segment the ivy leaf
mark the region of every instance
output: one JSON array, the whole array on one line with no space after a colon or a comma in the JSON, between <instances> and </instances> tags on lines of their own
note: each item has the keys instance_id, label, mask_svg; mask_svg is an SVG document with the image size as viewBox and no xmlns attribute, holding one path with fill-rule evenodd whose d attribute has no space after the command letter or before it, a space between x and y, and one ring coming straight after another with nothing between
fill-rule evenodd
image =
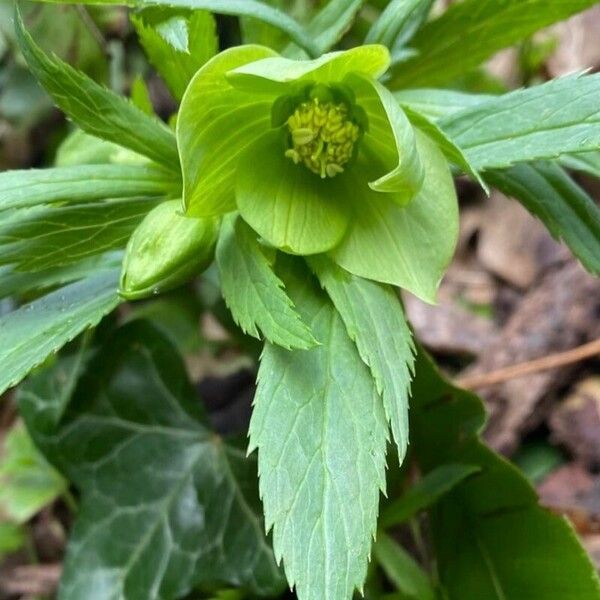
<instances>
[{"instance_id":1,"label":"ivy leaf","mask_svg":"<svg viewBox=\"0 0 600 600\"><path fill-rule=\"evenodd\" d=\"M65 491L66 482L58 472L49 464L35 447L30 437L22 423L17 423L6 436L4 440L2 456L0 463L0 506L3 515L7 516L12 521L21 524L26 522Z\"/></svg>"},{"instance_id":2,"label":"ivy leaf","mask_svg":"<svg viewBox=\"0 0 600 600\"><path fill-rule=\"evenodd\" d=\"M451 462L478 466L482 471L465 480L442 498L430 512L432 533L439 576L448 600L502 600L517 598L532 600L597 600L600 596L600 582L595 570L572 529L565 520L540 507L534 490L519 470L483 445L478 436L485 419L484 407L480 399L447 383L422 351L418 358L413 393L411 432L415 456L425 474Z\"/></svg>"},{"instance_id":3,"label":"ivy leaf","mask_svg":"<svg viewBox=\"0 0 600 600\"><path fill-rule=\"evenodd\" d=\"M408 410L411 376L414 366L414 347L411 332L406 321L400 301L395 291L389 286L350 275L325 258L317 257L310 261L322 285L327 292L343 321L349 336L356 344L360 356L370 369L382 399L387 419L390 424L398 449L399 460L402 464L408 445Z\"/></svg>"},{"instance_id":4,"label":"ivy leaf","mask_svg":"<svg viewBox=\"0 0 600 600\"><path fill-rule=\"evenodd\" d=\"M149 158L179 173L179 161L176 141L173 132L164 124L157 119L146 114L126 99L110 91L56 57L49 57L37 46L26 30L20 15L17 9L16 20L17 38L30 69L58 106L62 110L83 130L93 135L118 144Z\"/></svg>"},{"instance_id":5,"label":"ivy leaf","mask_svg":"<svg viewBox=\"0 0 600 600\"><path fill-rule=\"evenodd\" d=\"M586 269L595 274L600 274L600 209L591 197L557 164L541 162L530 164L522 164L503 171L488 171L485 178L495 187L505 194L518 200L527 210L540 219L555 238L564 241Z\"/></svg>"},{"instance_id":6,"label":"ivy leaf","mask_svg":"<svg viewBox=\"0 0 600 600\"><path fill-rule=\"evenodd\" d=\"M222 293L235 321L245 333L260 339L259 330L269 342L287 348L307 349L317 344L311 332L294 309L293 304L285 291L283 283L276 275L273 270L275 254L260 246L255 233L237 216L224 219L222 226L216 252L217 263L219 270Z\"/></svg>"},{"instance_id":7,"label":"ivy leaf","mask_svg":"<svg viewBox=\"0 0 600 600\"><path fill-rule=\"evenodd\" d=\"M46 169L10 170L0 174L0 211L58 202L63 203L74 202L78 203L109 198L122 198L140 196L165 196L174 188L164 170L148 166L110 165L84 165L79 166Z\"/></svg>"},{"instance_id":8,"label":"ivy leaf","mask_svg":"<svg viewBox=\"0 0 600 600\"><path fill-rule=\"evenodd\" d=\"M186 375L184 364L170 342L145 322L136 321L115 334L88 365L59 424L44 417L56 396L49 392L64 375L61 363L32 377L19 392L19 405L36 440L47 456L81 489L82 497L77 520L69 543L60 592L61 600L78 600L89 595L91 581L102 590L102 598L140 598L174 600L187 594L194 586L224 583L247 588L258 595L274 595L282 590L283 581L263 532L257 493L255 465L242 450L221 440L205 425L196 394Z\"/></svg>"},{"instance_id":9,"label":"ivy leaf","mask_svg":"<svg viewBox=\"0 0 600 600\"><path fill-rule=\"evenodd\" d=\"M258 377L259 381L250 428L250 451L258 448L261 497L264 504L267 530L273 528L274 549L278 560L283 559L288 582L295 586L299 600L348 600L355 588L361 588L365 579L370 548L376 525L379 493L385 487L385 458L387 426L382 404L368 368L362 361L340 318L327 299L306 274L295 272L294 264L285 270L291 277L285 282L298 310L323 344L313 349L289 351L267 343L263 354Z\"/></svg>"},{"instance_id":10,"label":"ivy leaf","mask_svg":"<svg viewBox=\"0 0 600 600\"><path fill-rule=\"evenodd\" d=\"M95 325L108 313L119 304L118 290L119 271L115 270L79 282L53 292L0 318L0 338L2 342L0 349L0 394L18 382L49 356L86 329Z\"/></svg>"},{"instance_id":11,"label":"ivy leaf","mask_svg":"<svg viewBox=\"0 0 600 600\"><path fill-rule=\"evenodd\" d=\"M482 170L508 167L516 163L558 157L563 154L584 152L588 150L597 150L600 146L600 107L596 99L600 96L600 74L585 76L575 75L554 80L544 84L503 95L445 118L438 123L465 153L475 168Z\"/></svg>"},{"instance_id":12,"label":"ivy leaf","mask_svg":"<svg viewBox=\"0 0 600 600\"><path fill-rule=\"evenodd\" d=\"M218 50L218 41L215 18L211 13L204 11L177 11L160 8L150 8L130 15L142 45L150 61L165 81L176 99L180 100L193 76ZM167 35L171 28L175 28L177 36ZM170 29L165 31L164 25L169 25Z\"/></svg>"},{"instance_id":13,"label":"ivy leaf","mask_svg":"<svg viewBox=\"0 0 600 600\"><path fill-rule=\"evenodd\" d=\"M596 4L597 0L503 0L465 0L451 6L444 14L422 27L411 41L411 46L418 52L413 58L404 62L395 69L390 82L391 88L436 86L452 81L476 67L498 51L521 41L540 29L567 18Z\"/></svg>"},{"instance_id":14,"label":"ivy leaf","mask_svg":"<svg viewBox=\"0 0 600 600\"><path fill-rule=\"evenodd\" d=\"M157 205L154 198L134 198L133 199L96 202L83 205L73 205L57 207L37 207L33 209L18 212L16 216L0 226L0 264L16 264L20 270L34 271L67 265L107 251L125 247L130 235L148 212Z\"/></svg>"}]
</instances>

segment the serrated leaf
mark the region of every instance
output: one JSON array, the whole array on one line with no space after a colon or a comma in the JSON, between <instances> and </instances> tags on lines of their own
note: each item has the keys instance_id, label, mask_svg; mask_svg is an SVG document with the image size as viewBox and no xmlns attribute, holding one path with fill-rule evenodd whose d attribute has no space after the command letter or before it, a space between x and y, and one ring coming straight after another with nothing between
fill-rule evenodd
<instances>
[{"instance_id":1,"label":"serrated leaf","mask_svg":"<svg viewBox=\"0 0 600 600\"><path fill-rule=\"evenodd\" d=\"M120 268L124 254L119 251L99 255L95 255L81 261L62 267L54 267L44 270L32 272L20 271L13 265L0 266L0 299L15 295L23 295L63 285Z\"/></svg>"},{"instance_id":2,"label":"serrated leaf","mask_svg":"<svg viewBox=\"0 0 600 600\"><path fill-rule=\"evenodd\" d=\"M380 527L388 528L402 524L417 516L419 512L432 507L442 497L467 478L480 470L477 466L450 463L441 466L433 470L411 486L401 497L387 505L382 512L380 520Z\"/></svg>"},{"instance_id":3,"label":"serrated leaf","mask_svg":"<svg viewBox=\"0 0 600 600\"><path fill-rule=\"evenodd\" d=\"M485 175L488 182L505 194L518 200L528 211L541 220L549 231L556 239L564 241L586 269L595 274L600 274L600 209L591 197L557 164L538 162L531 164L523 164L504 171L490 171Z\"/></svg>"},{"instance_id":4,"label":"serrated leaf","mask_svg":"<svg viewBox=\"0 0 600 600\"><path fill-rule=\"evenodd\" d=\"M176 98L180 101L193 76L218 50L218 41L215 18L211 13L204 11L191 12L151 8L131 16L142 45L150 61L160 74ZM185 34L185 43L174 43L160 26L165 22L172 25L175 20L179 28L183 27Z\"/></svg>"},{"instance_id":5,"label":"serrated leaf","mask_svg":"<svg viewBox=\"0 0 600 600\"><path fill-rule=\"evenodd\" d=\"M312 56L317 56L321 53L319 48L310 35L300 24L284 12L257 0L42 0L46 2L70 4L83 4L124 5L139 8L158 6L164 6L168 8L180 8L194 10L207 10L218 14L249 17L260 20L285 32L290 38L294 42ZM339 5L348 0L335 0ZM351 0L356 3L359 0Z\"/></svg>"},{"instance_id":6,"label":"serrated leaf","mask_svg":"<svg viewBox=\"0 0 600 600\"><path fill-rule=\"evenodd\" d=\"M544 84L503 95L445 118L438 123L464 152L474 167L480 170L508 167L516 163L558 157L563 154L577 153L600 148L600 106L597 99L600 95L600 74L585 76L571 76L554 80Z\"/></svg>"},{"instance_id":7,"label":"serrated leaf","mask_svg":"<svg viewBox=\"0 0 600 600\"><path fill-rule=\"evenodd\" d=\"M20 270L34 271L63 266L82 260L88 257L124 247L132 233L147 213L158 204L155 198L132 198L128 199L55 207L38 207L19 211L16 216L0 226L0 264L16 264Z\"/></svg>"},{"instance_id":8,"label":"serrated leaf","mask_svg":"<svg viewBox=\"0 0 600 600\"><path fill-rule=\"evenodd\" d=\"M100 597L115 599L176 600L201 584L211 590L219 582L242 587L258 595L276 595L284 584L263 531L257 494L255 463L235 446L225 442L206 427L194 388L188 380L183 362L169 341L148 324L138 321L118 331L89 363L58 426L45 416L56 399L52 391L65 375L61 363L32 377L19 392L19 405L36 440L47 456L61 468L82 492L80 508L69 544L59 594L60 600L81 600L102 591Z\"/></svg>"},{"instance_id":9,"label":"serrated leaf","mask_svg":"<svg viewBox=\"0 0 600 600\"><path fill-rule=\"evenodd\" d=\"M176 140L172 131L164 124L157 119L146 114L126 99L110 91L56 57L49 57L37 46L26 30L17 10L16 25L19 44L31 70L41 84L52 97L55 103L82 129L88 133L128 148L161 164L178 173L180 169Z\"/></svg>"},{"instance_id":10,"label":"serrated leaf","mask_svg":"<svg viewBox=\"0 0 600 600\"><path fill-rule=\"evenodd\" d=\"M279 279L273 270L275 253L261 247L254 232L237 216L223 220L216 252L216 259L219 270L222 293L234 319L244 332L259 339L261 333L269 342L287 348L307 349L317 344L310 330L295 310L292 302L286 293L283 282Z\"/></svg>"},{"instance_id":11,"label":"serrated leaf","mask_svg":"<svg viewBox=\"0 0 600 600\"><path fill-rule=\"evenodd\" d=\"M3 441L3 449L0 460L0 512L12 521L21 524L26 522L36 514L45 506L53 502L66 488L66 482L60 474L47 462L34 445L22 423L18 423L7 434Z\"/></svg>"},{"instance_id":12,"label":"serrated leaf","mask_svg":"<svg viewBox=\"0 0 600 600\"><path fill-rule=\"evenodd\" d=\"M426 89L412 89L396 91L394 95L398 102L405 108L412 109L434 120L449 116L466 109L483 103L494 98L494 96L485 94L476 94L445 89L438 89L428 88Z\"/></svg>"},{"instance_id":13,"label":"serrated leaf","mask_svg":"<svg viewBox=\"0 0 600 600\"><path fill-rule=\"evenodd\" d=\"M350 338L355 342L361 358L369 367L377 385L378 393L382 396L385 412L397 445L400 464L404 459L408 445L408 410L410 385L414 366L414 343L398 296L391 287L348 274L327 259L317 257L309 261L342 319Z\"/></svg>"},{"instance_id":14,"label":"serrated leaf","mask_svg":"<svg viewBox=\"0 0 600 600\"><path fill-rule=\"evenodd\" d=\"M540 507L534 490L518 469L483 445L478 435L485 421L484 406L479 398L446 382L424 353L420 351L413 388L411 432L415 456L425 474L447 463L461 463L479 466L481 471L462 482L440 500L430 512L430 523L440 581L448 600L508 600L526 598L530 600L598 600L600 596L600 582L595 570L572 529L564 519Z\"/></svg>"},{"instance_id":15,"label":"serrated leaf","mask_svg":"<svg viewBox=\"0 0 600 600\"><path fill-rule=\"evenodd\" d=\"M0 349L0 394L18 382L49 356L86 329L97 324L103 317L119 304L118 290L119 270L90 278L55 291L0 318L0 338L2 342Z\"/></svg>"},{"instance_id":16,"label":"serrated leaf","mask_svg":"<svg viewBox=\"0 0 600 600\"><path fill-rule=\"evenodd\" d=\"M453 80L473 69L497 52L526 38L538 30L565 19L596 4L597 0L504 0L465 0L451 6L444 14L422 27L411 41L411 46L419 52L415 57L400 64L394 72L390 82L391 88L436 86Z\"/></svg>"},{"instance_id":17,"label":"serrated leaf","mask_svg":"<svg viewBox=\"0 0 600 600\"><path fill-rule=\"evenodd\" d=\"M389 48L399 48L408 42L426 19L435 0L391 0L369 30L365 39L365 43L379 43L385 45Z\"/></svg>"},{"instance_id":18,"label":"serrated leaf","mask_svg":"<svg viewBox=\"0 0 600 600\"><path fill-rule=\"evenodd\" d=\"M0 174L0 211L17 208L34 206L38 204L65 203L80 203L88 201L141 196L165 196L173 191L173 184L163 170L149 166L99 165L62 167L47 169L10 170Z\"/></svg>"},{"instance_id":19,"label":"serrated leaf","mask_svg":"<svg viewBox=\"0 0 600 600\"><path fill-rule=\"evenodd\" d=\"M261 361L254 410L250 427L250 450L259 449L260 487L268 529L273 528L273 538L276 557L283 560L288 582L295 586L299 600L349 600L355 588L361 588L365 578L372 537L375 531L380 489L384 489L387 425L382 405L369 370L362 361L340 318L325 296L305 272L295 273L290 265L286 270L290 277L286 284L300 314L310 325L322 345L313 349L289 351L267 343Z\"/></svg>"}]
</instances>

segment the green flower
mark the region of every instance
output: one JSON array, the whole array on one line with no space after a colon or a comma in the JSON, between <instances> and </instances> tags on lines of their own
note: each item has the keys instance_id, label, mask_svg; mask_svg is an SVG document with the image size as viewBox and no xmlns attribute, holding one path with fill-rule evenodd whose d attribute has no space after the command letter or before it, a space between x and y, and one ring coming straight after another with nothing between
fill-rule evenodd
<instances>
[{"instance_id":1,"label":"green flower","mask_svg":"<svg viewBox=\"0 0 600 600\"><path fill-rule=\"evenodd\" d=\"M185 207L189 216L212 217L236 210L266 243L291 254L310 255L325 253L346 270L356 275L402 287L429 301L434 301L437 286L454 250L458 227L457 202L448 162L433 141L413 127L391 93L378 80L389 67L390 55L383 46L373 45L325 55L316 60L296 61L281 57L266 47L244 46L225 51L208 62L194 77L183 99L177 125L177 135L183 170Z\"/></svg>"}]
</instances>

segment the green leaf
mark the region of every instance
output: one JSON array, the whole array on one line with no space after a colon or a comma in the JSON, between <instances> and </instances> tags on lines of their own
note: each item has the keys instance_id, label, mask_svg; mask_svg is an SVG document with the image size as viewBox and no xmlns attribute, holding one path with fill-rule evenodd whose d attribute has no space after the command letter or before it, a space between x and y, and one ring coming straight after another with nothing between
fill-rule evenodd
<instances>
[{"instance_id":1,"label":"green leaf","mask_svg":"<svg viewBox=\"0 0 600 600\"><path fill-rule=\"evenodd\" d=\"M600 94L600 74L585 76L571 76L554 80L528 89L519 90L488 101L445 118L439 124L464 152L476 169L482 170L507 167L519 162L555 158L565 154L596 150L600 147L600 108L597 99Z\"/></svg>"},{"instance_id":2,"label":"green leaf","mask_svg":"<svg viewBox=\"0 0 600 600\"><path fill-rule=\"evenodd\" d=\"M490 171L486 173L486 180L505 194L518 200L527 210L540 219L555 238L564 241L586 269L595 274L600 274L600 209L588 193L570 178L558 164L538 162L540 163L518 165L506 171Z\"/></svg>"},{"instance_id":3,"label":"green leaf","mask_svg":"<svg viewBox=\"0 0 600 600\"><path fill-rule=\"evenodd\" d=\"M357 104L364 109L369 120L369 126L361 142L361 150L367 155L369 160L381 161L385 167L385 172L368 184L373 191L393 193L392 197L398 204L407 204L418 192L423 184L424 170L417 148L415 132L405 113L393 96L384 86L370 78L353 74L346 79L346 83L351 87L356 96Z\"/></svg>"},{"instance_id":4,"label":"green leaf","mask_svg":"<svg viewBox=\"0 0 600 600\"><path fill-rule=\"evenodd\" d=\"M478 397L454 387L445 381L424 353L419 354L413 390L411 441L416 457L425 474L452 462L479 466L481 471L462 482L442 498L430 512L432 533L439 576L448 600L501 600L526 598L530 600L597 600L600 596L600 583L595 570L572 529L565 520L538 506L535 491L519 471L484 445L477 436L484 423L484 407Z\"/></svg>"},{"instance_id":5,"label":"green leaf","mask_svg":"<svg viewBox=\"0 0 600 600\"><path fill-rule=\"evenodd\" d=\"M142 45L150 61L165 81L177 100L181 100L188 85L195 74L218 50L218 41L215 18L211 13L204 11L177 11L158 8L149 8L131 16ZM183 39L177 44L178 38L173 39L164 28L165 25L175 29Z\"/></svg>"},{"instance_id":6,"label":"green leaf","mask_svg":"<svg viewBox=\"0 0 600 600\"><path fill-rule=\"evenodd\" d=\"M321 52L308 32L296 21L283 12L257 0L42 0L48 2L57 2L69 4L91 4L114 5L125 5L137 8L156 6L164 6L170 8L178 8L194 10L207 10L218 14L249 17L257 19L284 31L290 38L294 42L306 51L310 56L318 56Z\"/></svg>"},{"instance_id":7,"label":"green leaf","mask_svg":"<svg viewBox=\"0 0 600 600\"><path fill-rule=\"evenodd\" d=\"M310 325L322 345L309 350L288 351L266 343L258 376L259 381L250 429L250 450L259 449L260 487L268 529L272 528L276 558L283 559L288 583L295 586L299 600L348 600L355 588L361 588L365 579L372 538L375 532L379 495L385 484L385 458L387 426L382 404L368 369L363 363L340 318L325 296L305 274L293 274L291 266L285 271L291 275L287 288L301 315Z\"/></svg>"},{"instance_id":8,"label":"green leaf","mask_svg":"<svg viewBox=\"0 0 600 600\"><path fill-rule=\"evenodd\" d=\"M404 107L404 111L411 122L436 143L447 159L462 170L463 172L468 174L481 185L484 190L489 194L489 189L479 173L473 166L460 147L434 121L424 114L409 107Z\"/></svg>"},{"instance_id":9,"label":"green leaf","mask_svg":"<svg viewBox=\"0 0 600 600\"><path fill-rule=\"evenodd\" d=\"M303 165L296 165L286 157L283 137L277 131L263 137L246 149L239 160L236 190L237 203L241 216L257 233L275 247L294 254L316 254L329 250L340 242L346 231L351 217L350 211L345 205L342 177L321 179L308 171Z\"/></svg>"},{"instance_id":10,"label":"green leaf","mask_svg":"<svg viewBox=\"0 0 600 600\"><path fill-rule=\"evenodd\" d=\"M255 46L244 46L224 51L208 62L193 78L182 101L177 123L177 138L181 156L184 184L184 202L189 215L203 217L220 215L235 209L234 185L237 162L243 150L271 128L271 99L242 92L232 87L225 77L226 73L238 66L273 55L271 49Z\"/></svg>"},{"instance_id":11,"label":"green leaf","mask_svg":"<svg viewBox=\"0 0 600 600\"><path fill-rule=\"evenodd\" d=\"M83 130L93 135L118 144L145 156L179 173L179 161L176 140L169 128L157 119L147 115L126 99L111 92L56 57L49 57L36 45L26 30L17 10L16 23L18 40L22 51L32 72L60 108Z\"/></svg>"},{"instance_id":12,"label":"green leaf","mask_svg":"<svg viewBox=\"0 0 600 600\"><path fill-rule=\"evenodd\" d=\"M356 16L364 3L364 0L329 0L311 20L305 29L308 36L313 40L318 51L317 55L323 54L331 49L343 36L350 28ZM301 58L305 57L298 54L297 49L292 46L288 46L284 51L283 54L290 57Z\"/></svg>"},{"instance_id":13,"label":"green leaf","mask_svg":"<svg viewBox=\"0 0 600 600\"><path fill-rule=\"evenodd\" d=\"M154 109L148 88L142 76L138 75L134 80L131 87L131 100L135 106L136 106L146 114L149 115L154 115Z\"/></svg>"},{"instance_id":14,"label":"green leaf","mask_svg":"<svg viewBox=\"0 0 600 600\"><path fill-rule=\"evenodd\" d=\"M186 374L184 363L168 340L146 323L138 321L118 331L99 352L78 383L69 406L58 425L47 418L48 408L56 401L52 390L65 375L62 363L29 379L19 394L19 406L42 451L81 489L81 504L67 552L60 593L61 600L80 600L100 589L103 598L157 598L175 600L201 584L210 588L220 583L240 586L260 595L276 595L283 588L283 580L264 535L257 492L255 461L246 458L243 451L219 438L205 425L197 396Z\"/></svg>"},{"instance_id":15,"label":"green leaf","mask_svg":"<svg viewBox=\"0 0 600 600\"><path fill-rule=\"evenodd\" d=\"M436 595L431 580L410 554L390 537L380 532L373 547L374 557L381 566L388 578L402 594L412 600L436 600Z\"/></svg>"},{"instance_id":16,"label":"green leaf","mask_svg":"<svg viewBox=\"0 0 600 600\"><path fill-rule=\"evenodd\" d=\"M600 178L600 152L596 151L563 156L562 155L559 162L566 168L585 173L594 177Z\"/></svg>"},{"instance_id":17,"label":"green leaf","mask_svg":"<svg viewBox=\"0 0 600 600\"><path fill-rule=\"evenodd\" d=\"M479 471L479 467L460 464L445 464L433 470L411 486L401 497L391 503L383 510L380 520L380 527L388 528L402 524L417 516L419 512L432 507L443 496L468 477Z\"/></svg>"},{"instance_id":18,"label":"green leaf","mask_svg":"<svg viewBox=\"0 0 600 600\"><path fill-rule=\"evenodd\" d=\"M156 200L152 198L132 198L132 199L96 202L86 204L55 207L39 207L19 211L15 218L7 220L5 224L0 225L0 264L16 263L19 269L32 271L67 265L97 254L120 248L124 248L131 234L147 213L156 206Z\"/></svg>"},{"instance_id":19,"label":"green leaf","mask_svg":"<svg viewBox=\"0 0 600 600\"><path fill-rule=\"evenodd\" d=\"M400 64L394 72L390 84L392 88L435 86L452 81L476 67L497 52L526 38L538 30L565 19L596 4L596 0L502 0L465 0L451 6L443 15L422 27L411 41L411 46L419 52L414 58Z\"/></svg>"},{"instance_id":20,"label":"green leaf","mask_svg":"<svg viewBox=\"0 0 600 600\"><path fill-rule=\"evenodd\" d=\"M27 537L25 532L21 526L7 522L0 522L0 559L5 555L16 551L22 548L26 543Z\"/></svg>"},{"instance_id":21,"label":"green leaf","mask_svg":"<svg viewBox=\"0 0 600 600\"><path fill-rule=\"evenodd\" d=\"M25 523L47 505L53 502L66 488L66 482L58 472L49 464L35 447L24 426L19 423L11 429L4 439L4 446L0 461L0 511L11 520L19 524Z\"/></svg>"},{"instance_id":22,"label":"green leaf","mask_svg":"<svg viewBox=\"0 0 600 600\"><path fill-rule=\"evenodd\" d=\"M355 210L358 217L340 245L329 254L342 267L355 275L405 288L426 301L434 302L440 280L453 255L458 235L458 209L454 185L447 162L435 143L417 131L417 148L425 170L423 186L411 203L404 207L399 206L383 194L361 189L369 179L369 171L366 165L355 164L348 172L346 194L347 202L355 202ZM361 167L367 170L361 175Z\"/></svg>"},{"instance_id":23,"label":"green leaf","mask_svg":"<svg viewBox=\"0 0 600 600\"><path fill-rule=\"evenodd\" d=\"M433 120L449 116L468 108L476 106L494 98L494 96L485 94L475 94L451 90L433 89L414 89L395 91L394 95L398 102L406 109L411 109Z\"/></svg>"},{"instance_id":24,"label":"green leaf","mask_svg":"<svg viewBox=\"0 0 600 600\"><path fill-rule=\"evenodd\" d=\"M167 174L163 170L148 166L100 165L84 166L60 167L48 169L10 170L0 174L0 211L51 203L78 203L109 198L123 198L141 196L164 196L173 192L174 187Z\"/></svg>"},{"instance_id":25,"label":"green leaf","mask_svg":"<svg viewBox=\"0 0 600 600\"><path fill-rule=\"evenodd\" d=\"M83 279L120 268L123 257L121 250L104 254L91 256L85 259L63 267L54 267L44 270L32 272L19 271L15 265L0 266L0 299L13 295L19 295L30 294Z\"/></svg>"},{"instance_id":26,"label":"green leaf","mask_svg":"<svg viewBox=\"0 0 600 600\"><path fill-rule=\"evenodd\" d=\"M414 346L411 333L406 321L400 301L395 291L390 287L350 275L325 258L315 257L309 263L315 270L321 284L328 293L343 321L349 336L356 344L361 358L369 367L383 401L385 412L398 448L399 459L402 464L408 445L408 410L411 376L414 365Z\"/></svg>"},{"instance_id":27,"label":"green leaf","mask_svg":"<svg viewBox=\"0 0 600 600\"><path fill-rule=\"evenodd\" d=\"M365 39L365 43L380 43L391 49L401 47L408 42L426 19L435 0L391 0L369 30Z\"/></svg>"},{"instance_id":28,"label":"green leaf","mask_svg":"<svg viewBox=\"0 0 600 600\"><path fill-rule=\"evenodd\" d=\"M53 292L0 318L0 338L2 342L0 349L0 394L10 387L16 384L34 368L84 330L95 325L108 313L120 303L117 292L119 271L114 271L90 278Z\"/></svg>"},{"instance_id":29,"label":"green leaf","mask_svg":"<svg viewBox=\"0 0 600 600\"><path fill-rule=\"evenodd\" d=\"M285 291L283 283L276 275L273 270L275 254L260 246L255 233L240 219L236 217L224 219L217 247L216 257L219 270L222 293L235 321L245 333L260 339L260 332L269 342L288 349L292 348L307 349L317 344L311 332L294 309L293 304Z\"/></svg>"},{"instance_id":30,"label":"green leaf","mask_svg":"<svg viewBox=\"0 0 600 600\"><path fill-rule=\"evenodd\" d=\"M112 163L123 164L122 155L126 152L134 154L120 146L88 134L80 129L74 129L65 139L57 149L54 163L56 167L70 167L78 165L101 164ZM134 164L147 166L147 159L140 155L134 155L139 157L139 161Z\"/></svg>"}]
</instances>

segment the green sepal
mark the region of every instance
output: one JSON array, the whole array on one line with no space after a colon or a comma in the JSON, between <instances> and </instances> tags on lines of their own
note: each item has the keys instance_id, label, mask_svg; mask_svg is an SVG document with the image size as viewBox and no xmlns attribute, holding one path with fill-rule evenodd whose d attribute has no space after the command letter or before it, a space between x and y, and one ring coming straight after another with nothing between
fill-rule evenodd
<instances>
[{"instance_id":1,"label":"green sepal","mask_svg":"<svg viewBox=\"0 0 600 600\"><path fill-rule=\"evenodd\" d=\"M205 269L211 263L218 232L218 220L213 218L203 219L183 216L181 200L173 200L161 204L149 213L134 232L128 244L123 264L120 286L120 295L129 300L136 300L160 293L177 287Z\"/></svg>"},{"instance_id":2,"label":"green sepal","mask_svg":"<svg viewBox=\"0 0 600 600\"><path fill-rule=\"evenodd\" d=\"M297 165L284 155L286 148L282 132L274 131L265 135L246 149L239 161L236 189L236 199L241 216L253 229L271 245L291 254L306 255L322 253L335 247L343 238L351 219L351 208L346 201L341 177L321 179L302 165Z\"/></svg>"}]
</instances>

